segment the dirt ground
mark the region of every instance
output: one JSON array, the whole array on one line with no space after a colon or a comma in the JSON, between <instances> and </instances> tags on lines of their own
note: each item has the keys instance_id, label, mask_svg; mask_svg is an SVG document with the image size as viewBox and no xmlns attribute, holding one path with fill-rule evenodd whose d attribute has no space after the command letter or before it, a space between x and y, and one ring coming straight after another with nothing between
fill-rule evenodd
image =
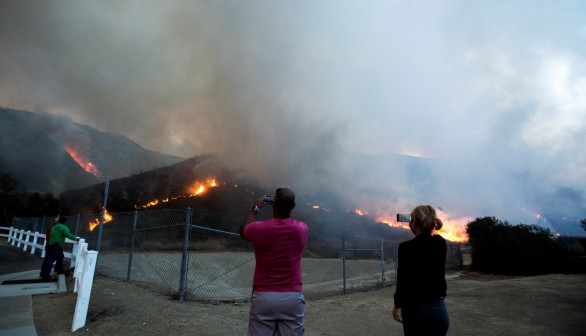
<instances>
[{"instance_id":1,"label":"dirt ground","mask_svg":"<svg viewBox=\"0 0 586 336\"><path fill-rule=\"evenodd\" d=\"M447 304L451 320L449 335L585 335L586 325L586 275L548 275L532 277L496 277L463 271L449 274ZM98 275L95 280L92 292L86 326L74 334L102 336L123 335L245 335L249 303L204 303L191 301L181 302L148 289L104 276ZM306 304L306 335L402 335L402 327L391 318L393 287L320 299L308 300ZM70 335L73 313L77 296L70 291L62 294L38 295L33 297L34 317L38 335Z\"/></svg>"}]
</instances>

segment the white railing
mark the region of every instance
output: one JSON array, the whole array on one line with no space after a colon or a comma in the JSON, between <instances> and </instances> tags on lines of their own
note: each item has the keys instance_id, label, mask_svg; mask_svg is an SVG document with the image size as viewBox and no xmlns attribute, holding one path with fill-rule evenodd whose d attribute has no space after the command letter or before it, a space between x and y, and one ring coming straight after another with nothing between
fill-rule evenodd
<instances>
[{"instance_id":1,"label":"white railing","mask_svg":"<svg viewBox=\"0 0 586 336\"><path fill-rule=\"evenodd\" d=\"M43 233L20 230L10 227L0 227L0 230L8 230L9 234L1 234L1 236L7 237L9 243L18 248L22 247L25 252L29 250L30 246L30 253L34 255L38 248L41 252L41 258L44 258L46 253L46 235ZM66 245L64 247L64 257L70 260L70 267L74 268L76 264L76 257L79 246L76 241L66 238L65 241Z\"/></svg>"},{"instance_id":2,"label":"white railing","mask_svg":"<svg viewBox=\"0 0 586 336\"><path fill-rule=\"evenodd\" d=\"M70 268L74 269L74 293L77 293L77 301L72 326L72 333L85 325L97 259L98 251L88 250L88 244L82 239L75 241L65 238L64 257L70 259ZM20 230L10 227L0 227L0 237L7 237L9 243L19 248L22 246L25 253L31 246L30 253L35 255L36 249L41 249L41 257L45 256L46 235L42 233ZM8 234L3 232L8 231Z\"/></svg>"},{"instance_id":3,"label":"white railing","mask_svg":"<svg viewBox=\"0 0 586 336\"><path fill-rule=\"evenodd\" d=\"M79 244L74 244L78 247L76 255L77 265L74 271L75 282L74 287L74 292L78 294L76 306L71 330L73 332L84 326L86 321L88 308L97 260L98 252L88 250L88 244L82 239L80 239Z\"/></svg>"},{"instance_id":4,"label":"white railing","mask_svg":"<svg viewBox=\"0 0 586 336\"><path fill-rule=\"evenodd\" d=\"M18 249L22 246L25 253L30 246L30 253L35 255L36 249L41 249L41 257L45 257L45 245L46 235L43 233L20 230L10 227L1 227L1 229L8 230L8 235L3 234L2 236L7 236L8 242L17 247Z\"/></svg>"},{"instance_id":5,"label":"white railing","mask_svg":"<svg viewBox=\"0 0 586 336\"><path fill-rule=\"evenodd\" d=\"M7 237L8 239L9 235L8 232L10 231L11 227L6 227L0 226L0 237Z\"/></svg>"}]
</instances>

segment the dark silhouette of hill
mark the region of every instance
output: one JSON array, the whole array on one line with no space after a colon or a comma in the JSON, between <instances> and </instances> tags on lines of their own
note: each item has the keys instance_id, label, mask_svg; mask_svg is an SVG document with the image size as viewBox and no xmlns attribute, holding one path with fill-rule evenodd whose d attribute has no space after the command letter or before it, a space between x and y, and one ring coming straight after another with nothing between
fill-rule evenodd
<instances>
[{"instance_id":1,"label":"dark silhouette of hill","mask_svg":"<svg viewBox=\"0 0 586 336\"><path fill-rule=\"evenodd\" d=\"M0 171L13 175L28 192L52 193L57 194L62 191L96 184L104 181L106 175L117 178L179 162L182 158L147 150L131 140L121 135L99 131L91 127L73 122L66 117L53 115L46 113L36 113L5 108L0 108L0 131L3 135L0 139ZM90 162L94 167L88 166Z\"/></svg>"}]
</instances>

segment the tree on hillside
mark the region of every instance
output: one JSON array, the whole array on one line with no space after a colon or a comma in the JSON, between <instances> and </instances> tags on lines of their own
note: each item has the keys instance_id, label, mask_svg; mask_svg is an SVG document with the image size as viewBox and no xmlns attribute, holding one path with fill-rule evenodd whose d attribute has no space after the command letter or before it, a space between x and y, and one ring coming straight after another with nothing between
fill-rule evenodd
<instances>
[{"instance_id":1,"label":"tree on hillside","mask_svg":"<svg viewBox=\"0 0 586 336\"><path fill-rule=\"evenodd\" d=\"M59 200L55 198L52 194L48 193L46 194L35 193L27 195L27 196L25 201L21 208L14 213L20 217L35 217L54 216L60 214L60 204Z\"/></svg>"},{"instance_id":2,"label":"tree on hillside","mask_svg":"<svg viewBox=\"0 0 586 336\"><path fill-rule=\"evenodd\" d=\"M0 225L5 226L10 226L11 221L15 210L19 208L20 202L18 195L21 191L20 190L20 184L18 180L10 174L6 173L0 172L0 208L1 212Z\"/></svg>"},{"instance_id":3,"label":"tree on hillside","mask_svg":"<svg viewBox=\"0 0 586 336\"><path fill-rule=\"evenodd\" d=\"M581 227L585 230L586 230L586 217L584 220L583 218L580 222Z\"/></svg>"},{"instance_id":4,"label":"tree on hillside","mask_svg":"<svg viewBox=\"0 0 586 336\"><path fill-rule=\"evenodd\" d=\"M60 212L60 202L51 193L43 194L37 193L29 194L25 193L18 179L7 173L0 172L0 226L11 226L13 217L15 216L24 217L33 217L54 216Z\"/></svg>"},{"instance_id":5,"label":"tree on hillside","mask_svg":"<svg viewBox=\"0 0 586 336\"><path fill-rule=\"evenodd\" d=\"M472 248L472 268L477 271L494 274L525 275L532 275L568 271L572 263L569 252L554 240L549 230L535 225L528 225L524 224L512 225L505 221L501 221L493 217L483 217L469 223L466 228Z\"/></svg>"}]
</instances>

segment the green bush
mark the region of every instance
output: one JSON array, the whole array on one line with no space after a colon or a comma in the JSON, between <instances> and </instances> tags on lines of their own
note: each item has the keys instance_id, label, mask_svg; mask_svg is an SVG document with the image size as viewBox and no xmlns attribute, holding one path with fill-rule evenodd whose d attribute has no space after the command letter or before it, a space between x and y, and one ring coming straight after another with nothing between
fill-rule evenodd
<instances>
[{"instance_id":1,"label":"green bush","mask_svg":"<svg viewBox=\"0 0 586 336\"><path fill-rule=\"evenodd\" d=\"M501 221L493 217L484 217L468 223L466 230L469 237L469 242L472 248L472 269L476 271L493 274L520 275L532 275L552 273L574 272L578 270L578 259L572 257L571 252L556 241L549 230L535 225L528 225L524 224L512 225L505 221Z\"/></svg>"}]
</instances>

